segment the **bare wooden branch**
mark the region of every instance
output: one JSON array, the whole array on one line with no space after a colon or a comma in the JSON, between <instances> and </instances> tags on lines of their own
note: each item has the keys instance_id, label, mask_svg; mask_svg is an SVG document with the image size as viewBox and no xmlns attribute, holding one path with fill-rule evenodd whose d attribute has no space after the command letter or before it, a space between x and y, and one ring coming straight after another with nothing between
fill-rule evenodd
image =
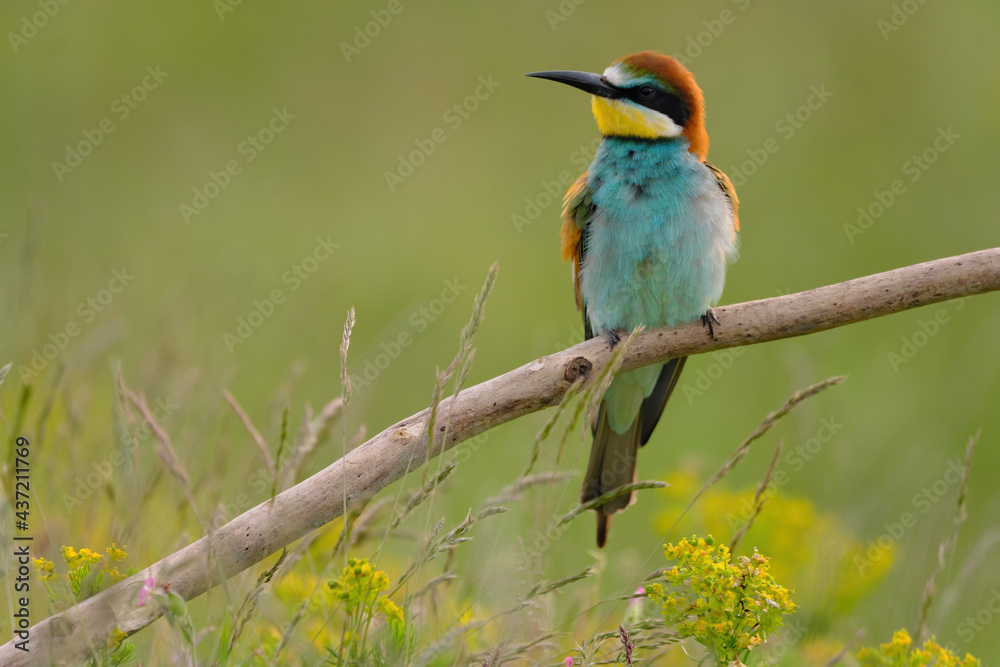
<instances>
[{"instance_id":1,"label":"bare wooden branch","mask_svg":"<svg viewBox=\"0 0 1000 667\"><path fill-rule=\"evenodd\" d=\"M91 646L102 646L115 628L131 634L150 624L161 614L154 603L136 607L138 592L149 574L186 599L192 599L338 517L344 512L344 497L351 508L440 453L491 428L558 403L575 379L597 375L609 360L608 344L599 337L537 360L443 400L438 413L451 415L444 444L437 432L433 449L428 453L425 410L390 427L317 474L243 514L204 537L133 576L63 612L38 623L30 631L30 653L16 649L17 637L0 648L0 665L75 664L86 657ZM644 332L635 339L621 367L624 371L675 357L805 335L922 306L1000 289L1000 252L998 248L928 262L804 292L719 308L715 311L721 323L713 340L700 324Z\"/></svg>"}]
</instances>

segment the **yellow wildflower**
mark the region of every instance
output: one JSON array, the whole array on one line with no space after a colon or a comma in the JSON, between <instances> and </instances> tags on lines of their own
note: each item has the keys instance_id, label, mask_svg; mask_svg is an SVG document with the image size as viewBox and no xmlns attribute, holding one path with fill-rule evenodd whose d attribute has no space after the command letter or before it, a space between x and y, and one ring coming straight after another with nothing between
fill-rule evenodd
<instances>
[{"instance_id":1,"label":"yellow wildflower","mask_svg":"<svg viewBox=\"0 0 1000 667\"><path fill-rule=\"evenodd\" d=\"M374 569L366 559L356 559L352 558L337 579L330 581L328 585L335 599L342 603L348 615L361 614L369 617L377 611L383 614L394 631L401 635L404 622L403 612L398 606L382 594L391 585L388 576L383 572Z\"/></svg>"},{"instance_id":2,"label":"yellow wildflower","mask_svg":"<svg viewBox=\"0 0 1000 667\"><path fill-rule=\"evenodd\" d=\"M87 548L82 548L78 554L78 558L79 564L93 564L101 561L103 557L100 553L95 552Z\"/></svg>"},{"instance_id":3,"label":"yellow wildflower","mask_svg":"<svg viewBox=\"0 0 1000 667\"><path fill-rule=\"evenodd\" d=\"M123 547L119 547L116 543L112 543L112 545L106 550L109 557L112 562L117 561L123 560L126 556L126 552Z\"/></svg>"},{"instance_id":4,"label":"yellow wildflower","mask_svg":"<svg viewBox=\"0 0 1000 667\"><path fill-rule=\"evenodd\" d=\"M76 567L79 557L76 551L71 547L63 545L61 549L62 558L68 567L72 568Z\"/></svg>"},{"instance_id":5,"label":"yellow wildflower","mask_svg":"<svg viewBox=\"0 0 1000 667\"><path fill-rule=\"evenodd\" d=\"M922 648L911 651L913 641L905 630L898 630L894 634L891 642L883 644L877 649L864 648L856 655L863 667L908 667L912 665L939 665L943 667L979 667L981 662L969 653L961 659L949 650L937 644L933 637L925 642Z\"/></svg>"},{"instance_id":6,"label":"yellow wildflower","mask_svg":"<svg viewBox=\"0 0 1000 667\"><path fill-rule=\"evenodd\" d=\"M45 581L50 581L54 580L56 575L54 571L54 563L43 558L35 558L33 561L39 573L39 578Z\"/></svg>"},{"instance_id":7,"label":"yellow wildflower","mask_svg":"<svg viewBox=\"0 0 1000 667\"><path fill-rule=\"evenodd\" d=\"M122 641L126 639L128 635L116 627L113 631L108 640L107 645L108 648L111 649L115 648L120 645Z\"/></svg>"},{"instance_id":8,"label":"yellow wildflower","mask_svg":"<svg viewBox=\"0 0 1000 667\"><path fill-rule=\"evenodd\" d=\"M787 590L775 583L769 572L769 559L755 552L751 557L740 557L734 562L726 545L717 545L710 536L706 538L691 537L675 545L665 545L665 556L680 563L666 570L663 577L672 590L669 594L662 585L654 584L647 588L649 598L660 603L663 614L669 625L675 626L681 637L693 637L713 653L721 663L727 664L736 660L748 650L761 643L782 624L782 615L795 610Z\"/></svg>"}]
</instances>

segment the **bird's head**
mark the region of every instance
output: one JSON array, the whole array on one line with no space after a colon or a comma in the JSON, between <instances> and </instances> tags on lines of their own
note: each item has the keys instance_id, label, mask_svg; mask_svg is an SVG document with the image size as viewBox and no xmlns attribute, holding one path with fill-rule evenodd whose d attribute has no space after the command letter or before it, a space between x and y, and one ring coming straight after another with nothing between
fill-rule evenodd
<instances>
[{"instance_id":1,"label":"bird's head","mask_svg":"<svg viewBox=\"0 0 1000 667\"><path fill-rule=\"evenodd\" d=\"M601 74L571 71L548 71L531 73L527 76L553 80L573 86L592 94L592 108L600 130L604 136L634 137L654 140L682 136L688 139L691 152L704 161L708 148L708 137L705 129L703 95L692 74L675 58L652 51L644 51L618 59Z\"/></svg>"}]
</instances>

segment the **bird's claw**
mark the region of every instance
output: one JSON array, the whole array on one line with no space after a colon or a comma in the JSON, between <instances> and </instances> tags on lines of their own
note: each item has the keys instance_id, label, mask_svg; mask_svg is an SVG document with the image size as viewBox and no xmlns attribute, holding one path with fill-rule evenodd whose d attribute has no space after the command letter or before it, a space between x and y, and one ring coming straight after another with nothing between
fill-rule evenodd
<instances>
[{"instance_id":1,"label":"bird's claw","mask_svg":"<svg viewBox=\"0 0 1000 667\"><path fill-rule=\"evenodd\" d=\"M611 330L603 331L603 335L608 342L612 350L617 346L621 339L620 335L617 331Z\"/></svg>"},{"instance_id":2,"label":"bird's claw","mask_svg":"<svg viewBox=\"0 0 1000 667\"><path fill-rule=\"evenodd\" d=\"M702 326L708 326L711 338L714 339L714 329L713 324L722 324L716 316L713 309L710 308L701 316Z\"/></svg>"}]
</instances>

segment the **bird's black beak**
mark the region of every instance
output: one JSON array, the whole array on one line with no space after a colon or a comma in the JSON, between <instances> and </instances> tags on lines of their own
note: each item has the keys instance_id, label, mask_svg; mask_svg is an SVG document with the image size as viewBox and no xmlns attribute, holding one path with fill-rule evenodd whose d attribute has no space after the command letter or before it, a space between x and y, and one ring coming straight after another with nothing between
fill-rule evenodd
<instances>
[{"instance_id":1,"label":"bird's black beak","mask_svg":"<svg viewBox=\"0 0 1000 667\"><path fill-rule=\"evenodd\" d=\"M585 91L591 94L611 99L617 99L623 96L621 91L609 83L603 75L591 73L574 71L544 71L525 74L526 76L551 80L563 83Z\"/></svg>"}]
</instances>

